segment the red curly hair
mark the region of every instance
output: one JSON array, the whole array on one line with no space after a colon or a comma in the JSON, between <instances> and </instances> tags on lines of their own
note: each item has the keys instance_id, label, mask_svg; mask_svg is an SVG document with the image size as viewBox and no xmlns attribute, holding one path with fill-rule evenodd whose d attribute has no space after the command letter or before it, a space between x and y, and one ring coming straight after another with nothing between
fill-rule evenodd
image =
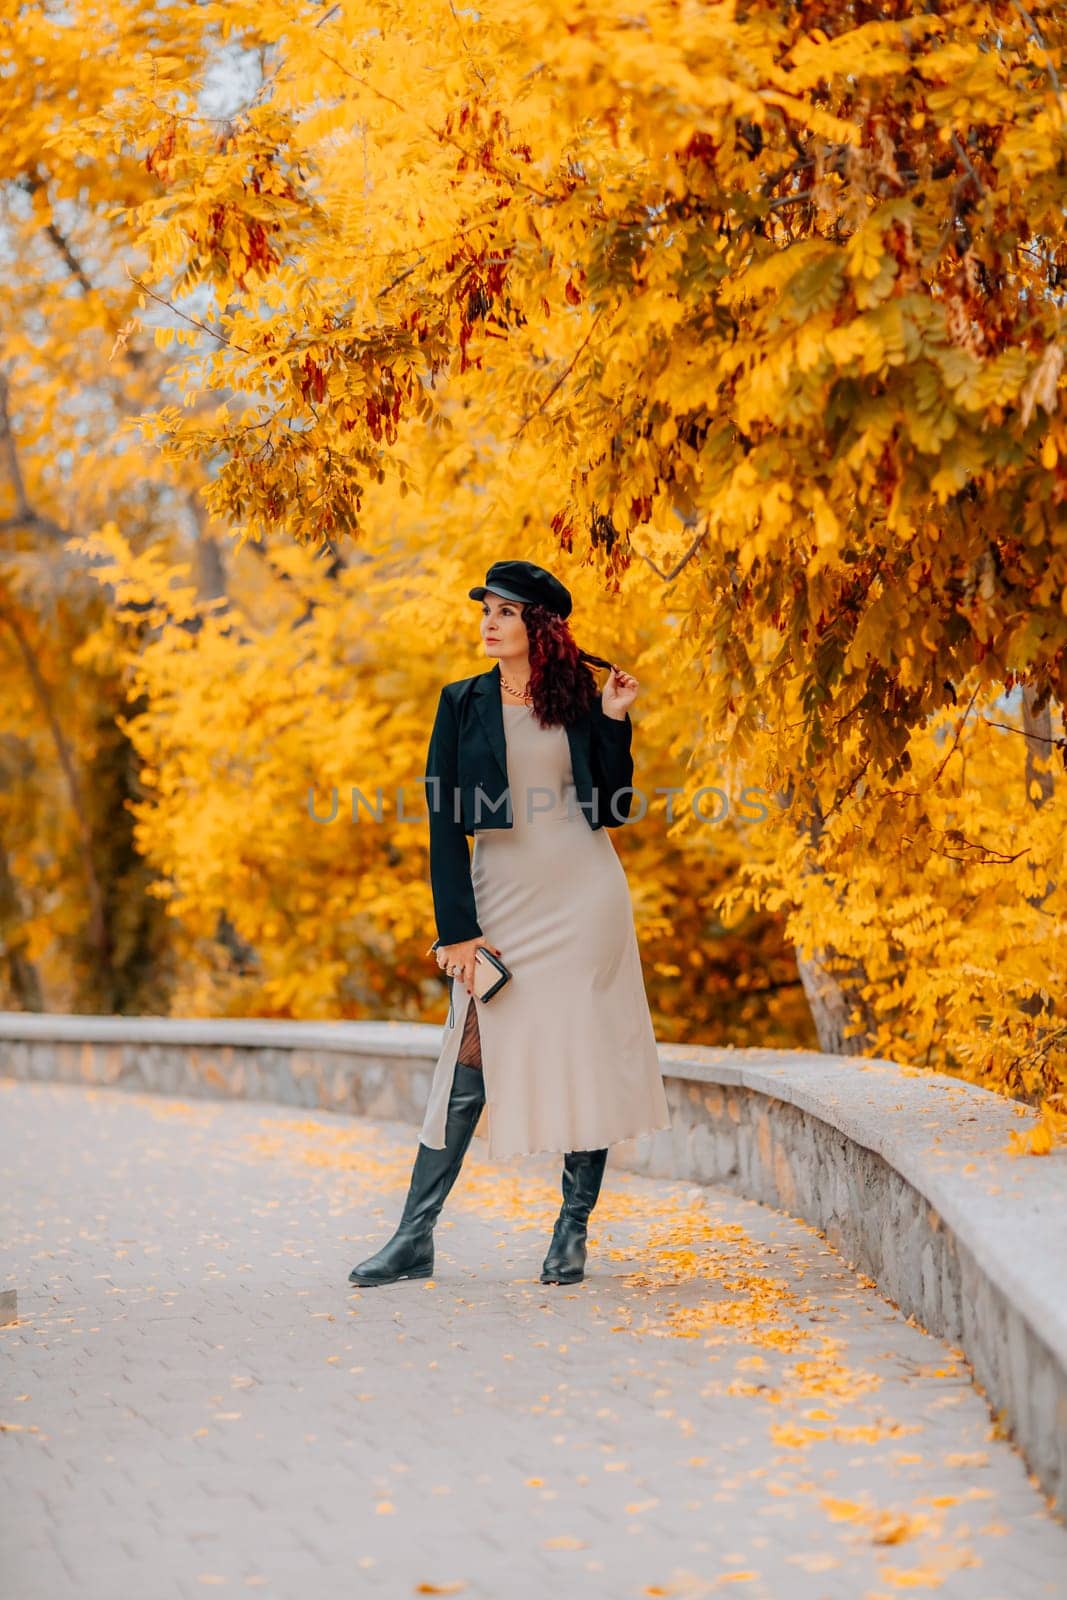
<instances>
[{"instance_id":1,"label":"red curly hair","mask_svg":"<svg viewBox=\"0 0 1067 1600\"><path fill-rule=\"evenodd\" d=\"M613 663L580 648L572 635L568 620L544 606L531 602L524 606L521 615L527 631L530 668L529 688L535 715L543 726L568 725L580 719L601 696L592 665L611 668Z\"/></svg>"}]
</instances>

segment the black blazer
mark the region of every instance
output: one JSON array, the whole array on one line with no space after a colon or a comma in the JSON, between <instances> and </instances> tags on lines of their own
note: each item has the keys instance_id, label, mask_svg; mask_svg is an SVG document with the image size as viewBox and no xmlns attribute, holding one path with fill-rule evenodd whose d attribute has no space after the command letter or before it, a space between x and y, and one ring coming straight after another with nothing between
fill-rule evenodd
<instances>
[{"instance_id":1,"label":"black blazer","mask_svg":"<svg viewBox=\"0 0 1067 1600\"><path fill-rule=\"evenodd\" d=\"M447 946L483 936L477 918L467 837L480 830L513 826L500 686L500 666L497 662L488 671L442 686L426 758L425 789L429 814L430 877L438 939ZM623 721L605 715L598 696L589 711L566 728L577 801L591 828L620 826L629 815L632 803L633 760L631 754L632 726L628 712Z\"/></svg>"}]
</instances>

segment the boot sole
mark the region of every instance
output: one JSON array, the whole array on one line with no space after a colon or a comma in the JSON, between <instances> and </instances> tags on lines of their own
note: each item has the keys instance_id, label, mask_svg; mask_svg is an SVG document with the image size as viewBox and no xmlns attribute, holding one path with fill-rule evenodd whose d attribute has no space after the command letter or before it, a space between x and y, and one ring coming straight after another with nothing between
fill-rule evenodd
<instances>
[{"instance_id":1,"label":"boot sole","mask_svg":"<svg viewBox=\"0 0 1067 1600\"><path fill-rule=\"evenodd\" d=\"M550 1275L542 1275L540 1281L546 1283L570 1284L584 1281L585 1274L583 1272L575 1274L567 1275L562 1274Z\"/></svg>"},{"instance_id":2,"label":"boot sole","mask_svg":"<svg viewBox=\"0 0 1067 1600\"><path fill-rule=\"evenodd\" d=\"M384 1286L390 1283L407 1279L419 1279L428 1278L433 1275L433 1268L421 1268L406 1272L402 1272L390 1277L354 1277L350 1275L348 1281L353 1286Z\"/></svg>"}]
</instances>

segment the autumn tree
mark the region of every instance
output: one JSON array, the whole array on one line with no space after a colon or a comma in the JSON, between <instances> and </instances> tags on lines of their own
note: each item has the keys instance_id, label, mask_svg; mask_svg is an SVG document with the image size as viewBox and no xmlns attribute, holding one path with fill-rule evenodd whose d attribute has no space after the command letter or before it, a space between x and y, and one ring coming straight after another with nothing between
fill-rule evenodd
<instances>
[{"instance_id":1,"label":"autumn tree","mask_svg":"<svg viewBox=\"0 0 1067 1600\"><path fill-rule=\"evenodd\" d=\"M175 401L146 408L145 433L175 472L202 466L206 514L242 539L420 551L427 516L447 550L496 553L513 541L597 578L606 598L657 618L642 646L657 670L647 726L685 772L683 800L707 782L756 785L775 799L767 825L743 835L748 871L716 884L719 913L773 909L794 939L821 1036L835 1045L948 1067L1032 1097L1063 1086L1063 704L1067 678L1067 445L1063 409L1064 12L1051 2L699 5L663 0L644 7L502 0L480 7L232 3L175 9L117 87L47 136L58 158L74 163L88 143L112 160L139 160L153 187L130 193L124 213L140 300L130 333L170 348ZM244 105L215 115L204 88L223 55L235 73L252 63ZM442 554L385 619L447 606ZM684 805L669 838L707 862L702 825ZM466 493L432 511L442 473L478 497L473 528Z\"/></svg>"}]
</instances>

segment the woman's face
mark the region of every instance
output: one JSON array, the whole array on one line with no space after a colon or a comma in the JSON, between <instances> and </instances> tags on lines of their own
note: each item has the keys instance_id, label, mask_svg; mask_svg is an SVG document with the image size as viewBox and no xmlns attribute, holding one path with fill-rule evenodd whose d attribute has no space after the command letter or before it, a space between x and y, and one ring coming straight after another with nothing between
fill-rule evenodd
<instances>
[{"instance_id":1,"label":"woman's face","mask_svg":"<svg viewBox=\"0 0 1067 1600\"><path fill-rule=\"evenodd\" d=\"M527 630L522 619L524 603L499 597L490 591L482 599L481 631L486 653L493 656L506 657L526 654L528 642Z\"/></svg>"}]
</instances>

